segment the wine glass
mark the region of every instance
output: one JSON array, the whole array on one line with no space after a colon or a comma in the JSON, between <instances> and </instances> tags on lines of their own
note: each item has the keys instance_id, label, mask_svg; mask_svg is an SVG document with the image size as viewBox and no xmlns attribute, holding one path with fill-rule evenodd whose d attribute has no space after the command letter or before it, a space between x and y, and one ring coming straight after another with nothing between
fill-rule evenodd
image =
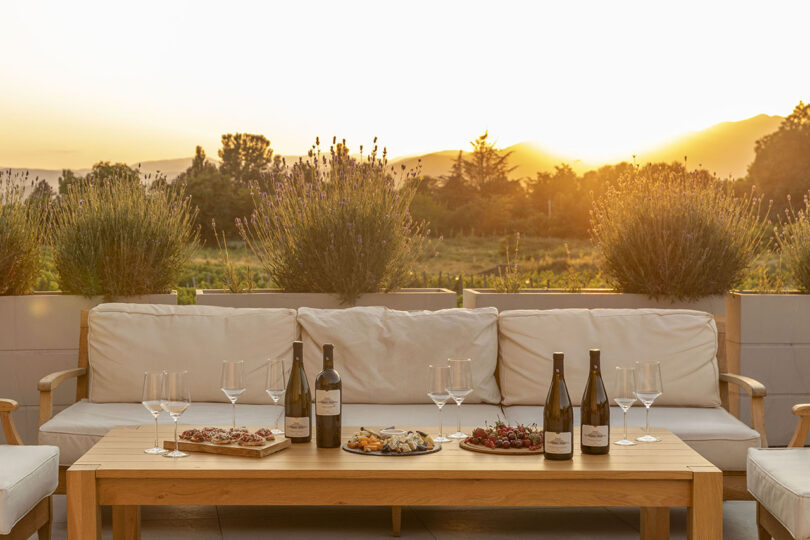
<instances>
[{"instance_id":1,"label":"wine glass","mask_svg":"<svg viewBox=\"0 0 810 540\"><path fill-rule=\"evenodd\" d=\"M147 371L144 375L144 379L142 397L142 403L147 410L152 414L155 422L155 432L154 447L144 450L145 453L153 455L162 455L169 451L159 447L158 436L158 417L161 411L161 398L164 372L160 371Z\"/></svg>"},{"instance_id":2,"label":"wine glass","mask_svg":"<svg viewBox=\"0 0 810 540\"><path fill-rule=\"evenodd\" d=\"M190 395L188 371L181 371L179 372L164 372L163 383L163 389L161 403L162 408L169 413L174 422L174 450L163 455L165 457L180 458L189 455L178 450L178 422L179 418L190 405Z\"/></svg>"},{"instance_id":3,"label":"wine glass","mask_svg":"<svg viewBox=\"0 0 810 540\"><path fill-rule=\"evenodd\" d=\"M269 360L266 387L266 392L273 401L274 405L278 406L279 402L285 395L289 372L282 357ZM282 410L275 418L274 428L271 430L273 434L281 435L285 432L279 428L279 418L283 412L283 405Z\"/></svg>"},{"instance_id":4,"label":"wine glass","mask_svg":"<svg viewBox=\"0 0 810 540\"><path fill-rule=\"evenodd\" d=\"M439 413L438 436L433 438L434 441L442 443L451 442L451 439L444 437L442 427L442 409L448 400L450 395L447 389L450 382L450 366L439 366L429 365L429 378L428 395L433 401L439 409Z\"/></svg>"},{"instance_id":5,"label":"wine glass","mask_svg":"<svg viewBox=\"0 0 810 540\"><path fill-rule=\"evenodd\" d=\"M463 401L472 391L471 359L449 359L450 376L449 385L446 389L457 405L457 432L448 436L452 439L463 439L469 436L461 431L461 418L460 409Z\"/></svg>"},{"instance_id":6,"label":"wine glass","mask_svg":"<svg viewBox=\"0 0 810 540\"><path fill-rule=\"evenodd\" d=\"M614 442L614 444L625 446L636 445L636 442L628 440L627 429L627 412L636 400L635 389L635 368L616 367L616 380L613 394L615 402L622 408L624 415L624 439Z\"/></svg>"},{"instance_id":7,"label":"wine glass","mask_svg":"<svg viewBox=\"0 0 810 540\"><path fill-rule=\"evenodd\" d=\"M232 404L232 427L236 428L236 402L241 394L246 390L244 375L244 361L226 361L222 363L221 389Z\"/></svg>"},{"instance_id":8,"label":"wine glass","mask_svg":"<svg viewBox=\"0 0 810 540\"><path fill-rule=\"evenodd\" d=\"M646 422L645 435L639 437L635 440L643 442L658 442L661 440L650 433L649 412L653 403L662 393L663 389L660 362L652 362L638 363L637 361L635 368L635 395L645 407L645 414Z\"/></svg>"}]
</instances>

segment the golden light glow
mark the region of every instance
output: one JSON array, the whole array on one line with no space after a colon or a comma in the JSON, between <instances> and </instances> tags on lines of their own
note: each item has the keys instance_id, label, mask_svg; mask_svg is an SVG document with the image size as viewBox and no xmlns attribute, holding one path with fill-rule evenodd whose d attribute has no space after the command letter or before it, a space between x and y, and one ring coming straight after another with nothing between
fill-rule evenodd
<instances>
[{"instance_id":1,"label":"golden light glow","mask_svg":"<svg viewBox=\"0 0 810 540\"><path fill-rule=\"evenodd\" d=\"M129 162L190 156L196 143L215 156L221 132L244 131L266 134L278 153L303 154L317 135L326 140L336 133L356 146L377 135L395 156L462 147L487 128L502 146L532 140L544 149L591 162L628 158L675 135L723 121L743 119L761 113L785 115L810 93L810 71L804 69L810 4L804 2L756 3L724 2L320 2L160 2L116 3L7 1L0 4L0 75L0 165L46 168L85 167L100 159Z\"/></svg>"}]
</instances>

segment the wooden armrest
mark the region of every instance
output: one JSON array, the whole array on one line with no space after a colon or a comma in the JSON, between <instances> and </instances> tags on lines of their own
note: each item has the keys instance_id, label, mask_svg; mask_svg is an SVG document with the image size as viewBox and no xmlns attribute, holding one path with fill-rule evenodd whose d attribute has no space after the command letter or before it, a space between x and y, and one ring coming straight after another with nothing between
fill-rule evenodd
<instances>
[{"instance_id":1,"label":"wooden armrest","mask_svg":"<svg viewBox=\"0 0 810 540\"><path fill-rule=\"evenodd\" d=\"M800 417L792 438L788 445L790 447L803 447L807 438L808 432L810 429L810 404L798 404L793 406L792 409L793 414Z\"/></svg>"},{"instance_id":2,"label":"wooden armrest","mask_svg":"<svg viewBox=\"0 0 810 540\"><path fill-rule=\"evenodd\" d=\"M720 381L733 384L742 388L752 397L765 397L767 394L766 387L761 383L752 378L730 373L721 373L719 377Z\"/></svg>"},{"instance_id":3,"label":"wooden armrest","mask_svg":"<svg viewBox=\"0 0 810 540\"><path fill-rule=\"evenodd\" d=\"M49 374L42 378L38 383L38 390L41 392L49 392L53 390L64 381L68 379L82 376L87 374L87 368L81 367L83 368L74 368Z\"/></svg>"},{"instance_id":4,"label":"wooden armrest","mask_svg":"<svg viewBox=\"0 0 810 540\"><path fill-rule=\"evenodd\" d=\"M18 404L15 400L9 399L0 398L0 412L10 412L15 410L18 408Z\"/></svg>"},{"instance_id":5,"label":"wooden armrest","mask_svg":"<svg viewBox=\"0 0 810 540\"><path fill-rule=\"evenodd\" d=\"M806 404L797 404L792 407L792 411L794 415L801 416L810 416L810 404L804 403Z\"/></svg>"}]
</instances>

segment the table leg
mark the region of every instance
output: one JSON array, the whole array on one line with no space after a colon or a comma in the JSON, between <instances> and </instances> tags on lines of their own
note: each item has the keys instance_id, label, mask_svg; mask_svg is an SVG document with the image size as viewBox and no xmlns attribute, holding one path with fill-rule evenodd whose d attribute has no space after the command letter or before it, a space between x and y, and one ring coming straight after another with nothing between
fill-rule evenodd
<instances>
[{"instance_id":1,"label":"table leg","mask_svg":"<svg viewBox=\"0 0 810 540\"><path fill-rule=\"evenodd\" d=\"M140 506L123 506L117 505L112 507L113 536L113 540L140 540L141 536L140 532L140 515Z\"/></svg>"},{"instance_id":2,"label":"table leg","mask_svg":"<svg viewBox=\"0 0 810 540\"><path fill-rule=\"evenodd\" d=\"M393 536L398 538L401 534L401 524L402 506L392 506L392 522Z\"/></svg>"},{"instance_id":3,"label":"table leg","mask_svg":"<svg viewBox=\"0 0 810 540\"><path fill-rule=\"evenodd\" d=\"M49 496L47 504L48 508L48 521L42 526L38 529L38 540L51 540L52 527L53 515L53 497Z\"/></svg>"},{"instance_id":4,"label":"table leg","mask_svg":"<svg viewBox=\"0 0 810 540\"><path fill-rule=\"evenodd\" d=\"M68 540L99 540L101 536L101 515L97 497L95 472L96 466L78 465L70 468L66 475L67 490L68 530Z\"/></svg>"},{"instance_id":5,"label":"table leg","mask_svg":"<svg viewBox=\"0 0 810 540\"><path fill-rule=\"evenodd\" d=\"M722 473L714 467L694 467L693 472L692 495L692 505L687 510L687 539L692 540L722 540Z\"/></svg>"},{"instance_id":6,"label":"table leg","mask_svg":"<svg viewBox=\"0 0 810 540\"><path fill-rule=\"evenodd\" d=\"M641 525L641 532L640 536L642 540L668 540L670 536L670 509L667 507L643 507L640 509Z\"/></svg>"}]
</instances>

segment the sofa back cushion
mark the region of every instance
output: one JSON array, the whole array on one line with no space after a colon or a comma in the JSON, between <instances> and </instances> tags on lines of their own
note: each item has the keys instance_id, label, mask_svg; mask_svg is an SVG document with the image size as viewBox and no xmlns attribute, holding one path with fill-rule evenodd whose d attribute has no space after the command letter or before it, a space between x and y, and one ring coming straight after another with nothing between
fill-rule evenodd
<instances>
[{"instance_id":1,"label":"sofa back cushion","mask_svg":"<svg viewBox=\"0 0 810 540\"><path fill-rule=\"evenodd\" d=\"M718 381L719 373L717 362L717 331L714 319L711 314L689 310L640 309L559 309L504 311L499 315L500 382L504 405L542 405L545 401L552 371L552 352L565 352L565 380L574 405L580 404L588 373L588 348L601 349L602 376L610 397L617 366L631 366L636 362L660 361L664 392L655 405L712 407L720 405Z\"/></svg>"},{"instance_id":2,"label":"sofa back cushion","mask_svg":"<svg viewBox=\"0 0 810 540\"><path fill-rule=\"evenodd\" d=\"M144 372L148 370L189 370L191 402L226 402L227 398L220 389L221 366L224 360L241 360L245 361L246 392L239 398L239 403L270 404L265 391L266 368L268 359L278 357L291 358L291 344L297 337L296 311L291 309L226 308L209 306L181 306L130 304L102 304L90 310L88 335L89 355L89 399L94 402L140 402Z\"/></svg>"},{"instance_id":3,"label":"sofa back cushion","mask_svg":"<svg viewBox=\"0 0 810 540\"><path fill-rule=\"evenodd\" d=\"M445 364L449 358L471 358L474 391L464 402L498 404L500 396L495 378L497 359L497 312L495 308L471 309L450 309L435 311L396 311L381 307L355 307L346 309L325 309L299 308L298 315L304 346L305 369L312 387L316 375L322 370L322 344L329 343L335 344L334 359L336 368L342 376L343 403L433 403L427 395L428 365Z\"/></svg>"}]
</instances>

